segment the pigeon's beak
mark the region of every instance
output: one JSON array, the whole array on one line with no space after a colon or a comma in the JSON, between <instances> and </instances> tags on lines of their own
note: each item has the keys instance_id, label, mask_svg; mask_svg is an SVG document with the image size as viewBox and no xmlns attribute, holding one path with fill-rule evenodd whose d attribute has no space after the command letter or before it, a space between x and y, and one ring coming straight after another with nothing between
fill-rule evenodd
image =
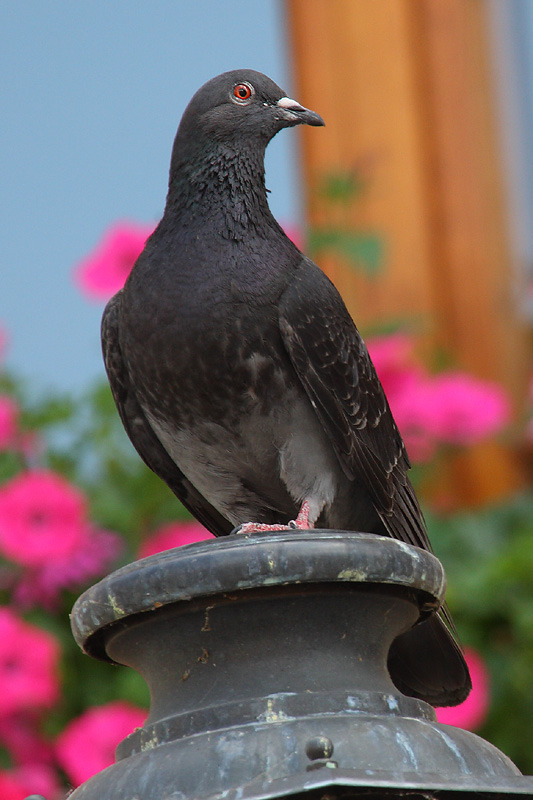
<instances>
[{"instance_id":1,"label":"pigeon's beak","mask_svg":"<svg viewBox=\"0 0 533 800\"><path fill-rule=\"evenodd\" d=\"M282 97L276 102L276 107L282 111L283 118L292 124L305 124L313 126L324 126L325 124L322 118L316 113L304 107L294 100L287 97Z\"/></svg>"}]
</instances>

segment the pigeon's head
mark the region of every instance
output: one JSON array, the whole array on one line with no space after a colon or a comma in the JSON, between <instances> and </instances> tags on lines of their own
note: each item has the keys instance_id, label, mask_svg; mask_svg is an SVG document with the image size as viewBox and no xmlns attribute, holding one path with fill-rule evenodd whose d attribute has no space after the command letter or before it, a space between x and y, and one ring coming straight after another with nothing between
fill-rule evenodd
<instances>
[{"instance_id":1,"label":"pigeon's head","mask_svg":"<svg viewBox=\"0 0 533 800\"><path fill-rule=\"evenodd\" d=\"M180 139L221 142L242 146L251 141L266 143L282 128L303 124L318 126L324 125L322 118L316 113L306 108L287 96L285 92L264 74L253 70L243 69L224 73L210 80L198 90L185 110L178 133Z\"/></svg>"}]
</instances>

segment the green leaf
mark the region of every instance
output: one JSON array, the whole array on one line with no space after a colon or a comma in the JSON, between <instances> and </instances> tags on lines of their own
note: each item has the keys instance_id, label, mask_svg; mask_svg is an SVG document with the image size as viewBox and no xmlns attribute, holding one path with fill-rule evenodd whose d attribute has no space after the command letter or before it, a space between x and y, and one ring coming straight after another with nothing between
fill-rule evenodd
<instances>
[{"instance_id":1,"label":"green leaf","mask_svg":"<svg viewBox=\"0 0 533 800\"><path fill-rule=\"evenodd\" d=\"M71 397L64 396L59 397L49 397L34 407L24 409L21 420L22 426L31 429L37 429L62 424L71 420L75 412L75 404Z\"/></svg>"},{"instance_id":2,"label":"green leaf","mask_svg":"<svg viewBox=\"0 0 533 800\"><path fill-rule=\"evenodd\" d=\"M362 233L331 227L315 228L310 232L308 247L312 257L326 250L333 251L347 260L351 267L363 269L368 275L374 275L380 270L383 260L383 241L377 234L369 233Z\"/></svg>"},{"instance_id":3,"label":"green leaf","mask_svg":"<svg viewBox=\"0 0 533 800\"><path fill-rule=\"evenodd\" d=\"M346 205L350 203L360 195L365 186L365 182L355 171L332 172L324 176L320 182L319 187L319 194L332 203L337 203Z\"/></svg>"}]
</instances>

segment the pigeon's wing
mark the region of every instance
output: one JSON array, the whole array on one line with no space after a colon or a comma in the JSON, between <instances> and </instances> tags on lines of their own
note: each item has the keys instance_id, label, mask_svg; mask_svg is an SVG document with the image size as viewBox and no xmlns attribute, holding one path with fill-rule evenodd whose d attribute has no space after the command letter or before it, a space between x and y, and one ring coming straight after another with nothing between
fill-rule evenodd
<instances>
[{"instance_id":1,"label":"pigeon's wing","mask_svg":"<svg viewBox=\"0 0 533 800\"><path fill-rule=\"evenodd\" d=\"M119 308L121 292L119 292L109 302L105 310L102 321L102 346L105 365L113 396L124 427L133 445L148 467L162 479L194 517L216 536L230 533L233 526L211 505L204 498L186 478L166 451L148 422L138 401L123 358L119 341Z\"/></svg>"},{"instance_id":2,"label":"pigeon's wing","mask_svg":"<svg viewBox=\"0 0 533 800\"><path fill-rule=\"evenodd\" d=\"M347 476L365 486L388 533L393 537L426 549L431 550L420 508L407 474L410 465L403 441L397 428L381 385L364 343L336 289L316 265L306 259L305 266L282 296L279 314L279 323L283 341L295 369Z\"/></svg>"},{"instance_id":3,"label":"pigeon's wing","mask_svg":"<svg viewBox=\"0 0 533 800\"><path fill-rule=\"evenodd\" d=\"M317 266L305 258L304 266L281 298L279 310L279 326L284 344L298 376L347 476L365 486L388 534L392 537L431 551L422 513L407 474L410 465L406 451L383 390L365 345L336 289ZM436 705L454 705L464 701L471 688L469 675L448 609L444 606L440 612L396 639L389 654L389 669L397 685L402 691Z\"/></svg>"}]
</instances>

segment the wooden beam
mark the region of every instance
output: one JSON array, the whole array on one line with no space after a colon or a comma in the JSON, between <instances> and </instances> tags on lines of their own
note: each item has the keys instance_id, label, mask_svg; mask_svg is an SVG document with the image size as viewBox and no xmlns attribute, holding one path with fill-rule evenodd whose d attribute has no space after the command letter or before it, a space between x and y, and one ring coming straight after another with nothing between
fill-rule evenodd
<instances>
[{"instance_id":1,"label":"wooden beam","mask_svg":"<svg viewBox=\"0 0 533 800\"><path fill-rule=\"evenodd\" d=\"M354 205L351 220L355 228L365 231L376 231L383 237L386 278L368 278L329 259L325 267L344 294L348 305L362 327L386 316L398 316L398 308L414 317L427 316L430 300L431 286L425 265L429 257L426 225L418 224L425 215L424 188L417 153L419 146L418 119L413 113L415 91L409 51L409 17L402 2L387 0L361 4L358 0L288 2L297 89L297 94L307 106L318 109L327 122L324 131L303 131L304 164L307 177L310 224L330 222L335 211L324 206L315 191L318 179L329 171L363 168L368 174L367 187L361 201Z\"/></svg>"},{"instance_id":2,"label":"wooden beam","mask_svg":"<svg viewBox=\"0 0 533 800\"><path fill-rule=\"evenodd\" d=\"M329 256L319 262L338 287L362 330L377 322L401 317L414 319L427 349L443 346L457 365L478 377L499 381L510 393L518 409L526 394L528 334L518 319L512 295L512 257L508 243L493 100L493 91L485 3L477 0L286 0L297 98L323 115L327 127L322 131L303 131L303 154L310 225L320 225L337 220L339 211L328 207L315 191L319 178L329 171L363 166L369 175L367 190L349 212L350 222L357 229L379 231L385 245L385 267L378 277L366 276ZM512 447L492 443L477 447L455 459L440 488L460 502L476 503L496 498L522 484L520 466Z\"/></svg>"}]
</instances>

